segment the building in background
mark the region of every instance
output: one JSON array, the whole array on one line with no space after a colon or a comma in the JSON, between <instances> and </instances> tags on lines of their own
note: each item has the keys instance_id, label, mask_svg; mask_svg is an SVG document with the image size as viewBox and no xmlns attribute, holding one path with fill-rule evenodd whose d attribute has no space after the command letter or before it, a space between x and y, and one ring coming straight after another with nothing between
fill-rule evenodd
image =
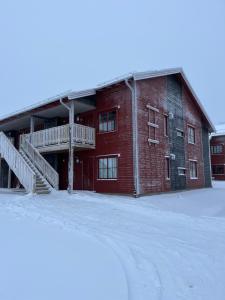
<instances>
[{"instance_id":1,"label":"building in background","mask_svg":"<svg viewBox=\"0 0 225 300\"><path fill-rule=\"evenodd\" d=\"M212 171L212 175L215 180L225 180L225 124L221 124L221 125L216 126L216 132L211 135L210 143L211 149L211 157Z\"/></svg>"},{"instance_id":2,"label":"building in background","mask_svg":"<svg viewBox=\"0 0 225 300\"><path fill-rule=\"evenodd\" d=\"M14 188L24 187L28 192L45 193L50 192L52 188L63 190L87 190L105 193L116 193L131 194L137 196L144 194L207 187L211 187L211 173L209 143L209 134L215 129L187 79L182 69L169 69L160 71L132 73L103 84L93 89L67 93L37 104L0 119L1 187Z\"/></svg>"}]
</instances>

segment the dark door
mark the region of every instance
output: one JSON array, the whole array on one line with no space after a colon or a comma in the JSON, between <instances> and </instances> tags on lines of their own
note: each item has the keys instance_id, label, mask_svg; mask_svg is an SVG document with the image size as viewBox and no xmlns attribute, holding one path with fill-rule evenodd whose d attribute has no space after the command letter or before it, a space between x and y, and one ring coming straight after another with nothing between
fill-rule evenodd
<instances>
[{"instance_id":1,"label":"dark door","mask_svg":"<svg viewBox=\"0 0 225 300\"><path fill-rule=\"evenodd\" d=\"M77 190L94 190L94 186L93 179L94 179L93 172L93 159L92 157L88 157L82 160L75 158L74 177L74 189Z\"/></svg>"},{"instance_id":2,"label":"dark door","mask_svg":"<svg viewBox=\"0 0 225 300\"><path fill-rule=\"evenodd\" d=\"M68 153L61 153L59 154L58 155L58 164L59 182L59 189L62 190L67 190L68 186Z\"/></svg>"},{"instance_id":3,"label":"dark door","mask_svg":"<svg viewBox=\"0 0 225 300\"><path fill-rule=\"evenodd\" d=\"M74 189L77 190L82 190L84 189L83 184L83 161L82 161L75 157L74 166Z\"/></svg>"}]
</instances>

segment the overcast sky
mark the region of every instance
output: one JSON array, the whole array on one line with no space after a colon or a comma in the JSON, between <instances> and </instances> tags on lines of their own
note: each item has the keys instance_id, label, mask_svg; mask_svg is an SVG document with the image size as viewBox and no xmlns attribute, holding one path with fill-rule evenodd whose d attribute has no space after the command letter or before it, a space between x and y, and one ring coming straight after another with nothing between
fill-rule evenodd
<instances>
[{"instance_id":1,"label":"overcast sky","mask_svg":"<svg viewBox=\"0 0 225 300\"><path fill-rule=\"evenodd\" d=\"M225 122L225 0L168 0L81 0L66 0L62 1L52 0L22 0L6 1L0 0L0 67L1 107L0 116L70 89L75 90L92 87L97 84L132 71L140 71L160 69L174 67L183 67L186 74L196 92L214 123Z\"/></svg>"}]
</instances>

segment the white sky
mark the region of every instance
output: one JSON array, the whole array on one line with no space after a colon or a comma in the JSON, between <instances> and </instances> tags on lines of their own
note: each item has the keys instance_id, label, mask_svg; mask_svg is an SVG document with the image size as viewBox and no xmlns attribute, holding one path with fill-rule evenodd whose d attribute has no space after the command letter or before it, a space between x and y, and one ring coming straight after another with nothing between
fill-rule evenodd
<instances>
[{"instance_id":1,"label":"white sky","mask_svg":"<svg viewBox=\"0 0 225 300\"><path fill-rule=\"evenodd\" d=\"M224 74L225 66L225 0L190 0L186 1L178 0L123 0L92 0L77 1L73 0L45 0L34 1L30 0L8 1L0 0L0 64L1 108L0 115L12 112L18 109L59 93L70 89L77 90L92 87L99 83L129 72L160 69L172 67L183 67L187 76L210 116L215 123L225 122L225 78Z\"/></svg>"}]
</instances>

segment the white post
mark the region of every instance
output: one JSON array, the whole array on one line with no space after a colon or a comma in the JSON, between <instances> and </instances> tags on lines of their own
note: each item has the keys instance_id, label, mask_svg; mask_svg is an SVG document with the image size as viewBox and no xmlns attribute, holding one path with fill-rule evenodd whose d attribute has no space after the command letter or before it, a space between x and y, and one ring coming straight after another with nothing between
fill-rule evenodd
<instances>
[{"instance_id":1,"label":"white post","mask_svg":"<svg viewBox=\"0 0 225 300\"><path fill-rule=\"evenodd\" d=\"M36 125L34 123L35 119L34 121L34 116L31 116L30 121L30 133L33 133L34 131L34 126Z\"/></svg>"},{"instance_id":2,"label":"white post","mask_svg":"<svg viewBox=\"0 0 225 300\"><path fill-rule=\"evenodd\" d=\"M9 166L8 173L8 189L12 188L11 187L11 170Z\"/></svg>"},{"instance_id":3,"label":"white post","mask_svg":"<svg viewBox=\"0 0 225 300\"><path fill-rule=\"evenodd\" d=\"M71 101L69 113L69 150L68 169L68 192L71 193L73 189L74 179L74 157L73 138L73 129L74 121L75 105L74 101Z\"/></svg>"}]
</instances>

